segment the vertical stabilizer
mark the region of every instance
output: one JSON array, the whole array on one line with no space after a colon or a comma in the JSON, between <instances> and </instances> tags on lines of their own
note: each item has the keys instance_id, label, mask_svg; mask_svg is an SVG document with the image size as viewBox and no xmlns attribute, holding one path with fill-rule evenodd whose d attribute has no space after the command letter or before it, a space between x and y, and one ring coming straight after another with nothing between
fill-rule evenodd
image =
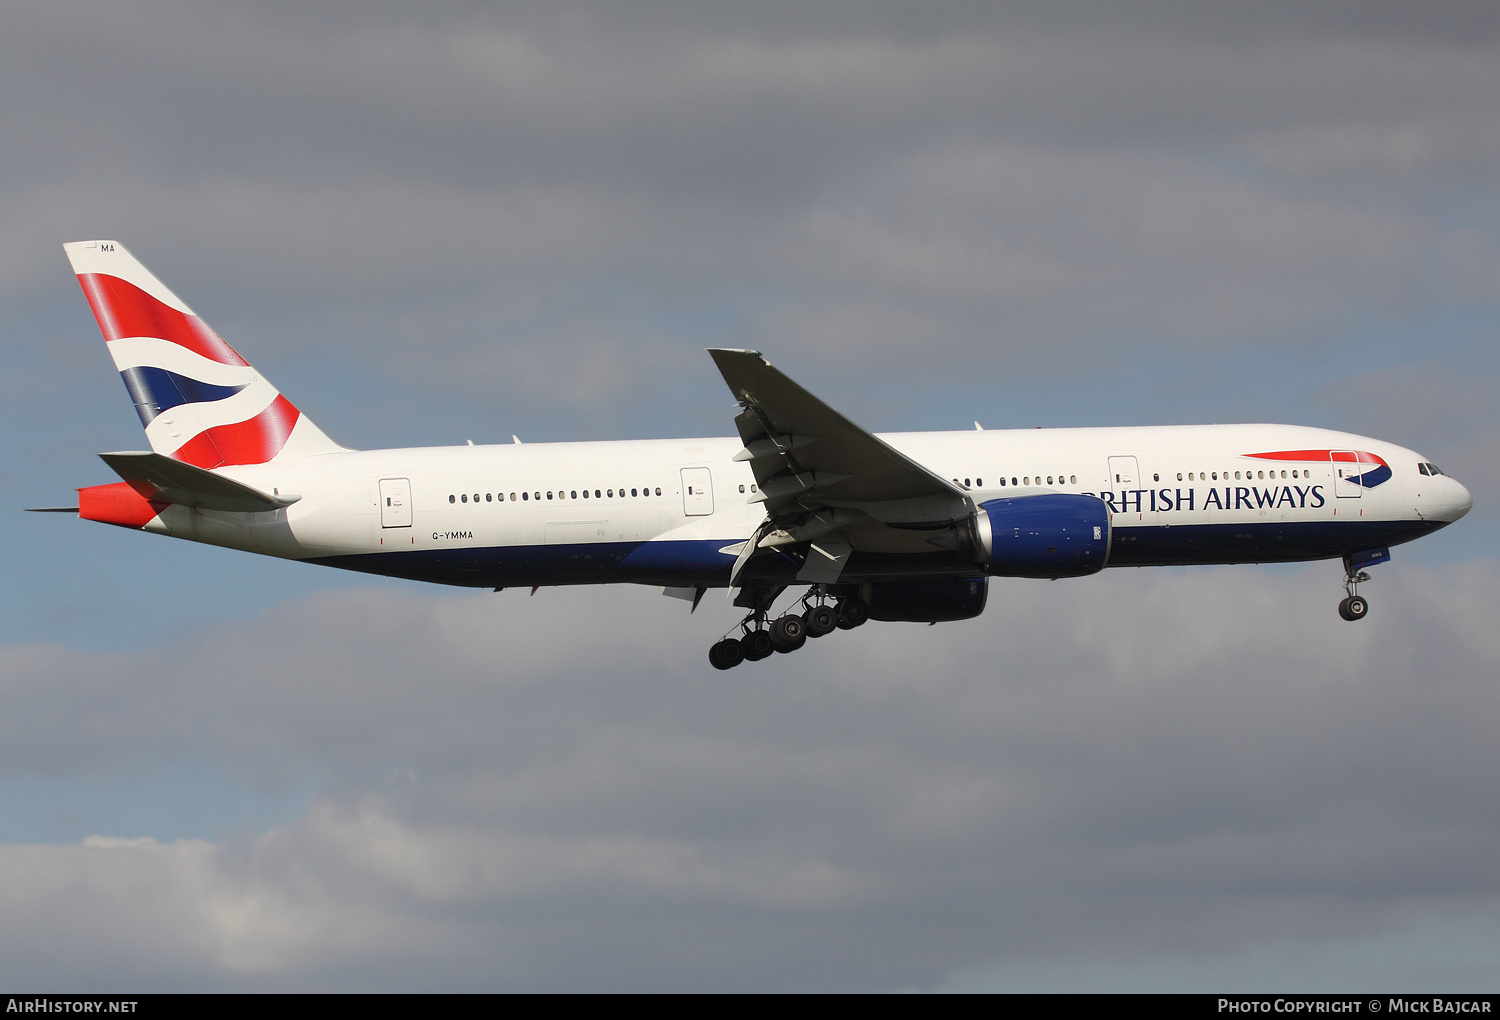
<instances>
[{"instance_id":1,"label":"vertical stabilizer","mask_svg":"<svg viewBox=\"0 0 1500 1020\"><path fill-rule=\"evenodd\" d=\"M94 240L63 245L138 413L153 451L205 469L336 452L341 449L284 397L183 302L116 241Z\"/></svg>"}]
</instances>

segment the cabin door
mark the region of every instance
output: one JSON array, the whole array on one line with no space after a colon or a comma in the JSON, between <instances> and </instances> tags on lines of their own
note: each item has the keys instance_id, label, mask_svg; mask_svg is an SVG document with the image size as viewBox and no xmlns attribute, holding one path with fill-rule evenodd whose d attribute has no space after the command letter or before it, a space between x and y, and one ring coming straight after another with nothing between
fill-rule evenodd
<instances>
[{"instance_id":1,"label":"cabin door","mask_svg":"<svg viewBox=\"0 0 1500 1020\"><path fill-rule=\"evenodd\" d=\"M1331 451L1330 455L1334 476L1336 497L1361 497L1362 487L1358 479L1363 469L1358 460L1357 454L1352 451Z\"/></svg>"},{"instance_id":2,"label":"cabin door","mask_svg":"<svg viewBox=\"0 0 1500 1020\"><path fill-rule=\"evenodd\" d=\"M379 480L379 491L382 528L410 527L413 523L409 480L405 478L389 478Z\"/></svg>"},{"instance_id":3,"label":"cabin door","mask_svg":"<svg viewBox=\"0 0 1500 1020\"><path fill-rule=\"evenodd\" d=\"M1110 483L1108 487L1116 491L1129 490L1137 487L1137 482L1139 475L1137 464L1137 458L1133 456L1119 456L1108 458L1108 463Z\"/></svg>"}]
</instances>

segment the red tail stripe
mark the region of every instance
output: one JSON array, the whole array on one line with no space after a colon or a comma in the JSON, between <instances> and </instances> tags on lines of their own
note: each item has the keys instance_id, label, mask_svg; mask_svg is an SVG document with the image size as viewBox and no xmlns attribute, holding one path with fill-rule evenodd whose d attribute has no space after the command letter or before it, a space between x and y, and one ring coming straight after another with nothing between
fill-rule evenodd
<instances>
[{"instance_id":1,"label":"red tail stripe","mask_svg":"<svg viewBox=\"0 0 1500 1020\"><path fill-rule=\"evenodd\" d=\"M135 336L155 337L175 343L211 360L228 365L245 366L246 362L200 318L179 311L163 303L132 284L118 278L104 274L80 274L78 278L106 341Z\"/></svg>"},{"instance_id":2,"label":"red tail stripe","mask_svg":"<svg viewBox=\"0 0 1500 1020\"><path fill-rule=\"evenodd\" d=\"M210 428L194 437L172 454L173 458L207 469L213 469L221 466L265 463L277 455L285 444L299 417L299 411L284 397L279 395L268 407L254 417L244 421Z\"/></svg>"}]
</instances>

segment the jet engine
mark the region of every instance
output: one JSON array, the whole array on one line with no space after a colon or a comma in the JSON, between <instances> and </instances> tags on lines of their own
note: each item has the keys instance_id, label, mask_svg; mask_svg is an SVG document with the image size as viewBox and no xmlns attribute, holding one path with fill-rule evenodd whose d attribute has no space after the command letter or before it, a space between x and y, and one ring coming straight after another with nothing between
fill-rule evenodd
<instances>
[{"instance_id":1,"label":"jet engine","mask_svg":"<svg viewBox=\"0 0 1500 1020\"><path fill-rule=\"evenodd\" d=\"M975 543L990 575L1040 578L1081 577L1098 572L1107 565L1111 544L1110 512L1104 501L1093 495L1069 494L1042 494L984 501L974 519Z\"/></svg>"}]
</instances>

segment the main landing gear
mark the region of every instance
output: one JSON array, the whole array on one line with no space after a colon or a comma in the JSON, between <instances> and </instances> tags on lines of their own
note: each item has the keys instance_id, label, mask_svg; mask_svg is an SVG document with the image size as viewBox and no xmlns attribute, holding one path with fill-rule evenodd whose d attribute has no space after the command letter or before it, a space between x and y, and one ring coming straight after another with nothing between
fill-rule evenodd
<instances>
[{"instance_id":1,"label":"main landing gear","mask_svg":"<svg viewBox=\"0 0 1500 1020\"><path fill-rule=\"evenodd\" d=\"M1346 598L1340 601L1338 609L1340 615L1344 620L1353 622L1365 618L1369 609L1367 600L1357 594L1357 585L1370 580L1370 575L1365 571L1354 566L1351 560L1346 556L1345 561L1346 575L1345 580Z\"/></svg>"},{"instance_id":2,"label":"main landing gear","mask_svg":"<svg viewBox=\"0 0 1500 1020\"><path fill-rule=\"evenodd\" d=\"M758 661L776 653L790 653L802 647L809 638L819 638L839 629L853 629L869 619L869 606L857 597L848 595L831 604L821 586L816 586L797 603L803 611L797 612L797 606L767 625L771 603L779 592L754 594L750 602L751 610L739 626L742 637L727 636L709 649L709 661L716 669L727 670L745 661Z\"/></svg>"}]
</instances>

